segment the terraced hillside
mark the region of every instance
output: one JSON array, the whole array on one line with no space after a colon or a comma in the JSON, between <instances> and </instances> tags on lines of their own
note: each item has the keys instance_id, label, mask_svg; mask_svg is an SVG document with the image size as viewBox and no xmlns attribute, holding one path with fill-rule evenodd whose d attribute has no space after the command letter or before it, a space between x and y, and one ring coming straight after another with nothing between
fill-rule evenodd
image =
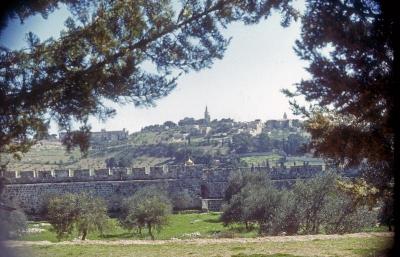
<instances>
[{"instance_id":1,"label":"terraced hillside","mask_svg":"<svg viewBox=\"0 0 400 257\"><path fill-rule=\"evenodd\" d=\"M143 128L141 131L130 134L128 138L121 140L101 140L93 142L87 156L82 156L79 150L66 151L62 144L56 139L39 141L28 153L24 154L21 160L12 160L8 166L8 170L44 170L64 168L78 169L91 168L97 169L107 167L132 167L155 166L165 164L182 164L190 158L197 164L237 166L268 165L284 165L289 166L298 165L304 162L311 164L322 164L322 159L313 158L310 153L303 153L302 146L309 141L308 135L299 124L285 120L263 123L259 120L248 122L236 122L230 119L214 120L207 123L203 119L197 120L190 118L185 118L176 124L168 121L161 125L154 125Z\"/></svg>"}]
</instances>

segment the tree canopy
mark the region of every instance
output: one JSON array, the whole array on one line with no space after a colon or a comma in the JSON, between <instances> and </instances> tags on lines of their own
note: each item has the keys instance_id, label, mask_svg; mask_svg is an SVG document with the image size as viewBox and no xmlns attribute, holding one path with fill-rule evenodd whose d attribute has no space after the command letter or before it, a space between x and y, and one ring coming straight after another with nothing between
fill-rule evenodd
<instances>
[{"instance_id":1,"label":"tree canopy","mask_svg":"<svg viewBox=\"0 0 400 257\"><path fill-rule=\"evenodd\" d=\"M158 99L169 94L176 85L176 79L182 72L197 71L211 66L214 60L222 58L230 41L220 33L228 24L235 21L241 21L247 24L255 23L267 17L273 9L283 12L282 24L286 25L297 14L290 5L290 0L274 1L230 1L226 0L182 1L128 1L46 0L38 4L22 2L9 10L8 15L23 20L30 15L40 13L45 17L61 4L65 4L72 14L65 22L65 28L57 39L50 38L42 41L33 33L27 34L27 41L29 45L26 49L12 50L0 47L0 152L13 153L26 151L35 141L47 133L50 120L56 121L60 129L71 133L63 139L68 148L79 145L82 151L87 149L90 127L87 119L92 115L102 120L114 115L116 111L105 104L105 100L126 104L151 105ZM81 125L80 130L72 133L73 122ZM155 71L146 69L145 65L151 66Z\"/></svg>"},{"instance_id":2,"label":"tree canopy","mask_svg":"<svg viewBox=\"0 0 400 257\"><path fill-rule=\"evenodd\" d=\"M159 232L168 221L168 217L172 211L172 205L170 199L166 195L168 193L155 186L148 186L140 189L132 196L124 200L122 208L122 212L119 218L119 220L122 226L128 229L138 228L140 235L143 227L147 227L151 239L154 240L153 230L155 229Z\"/></svg>"},{"instance_id":3,"label":"tree canopy","mask_svg":"<svg viewBox=\"0 0 400 257\"><path fill-rule=\"evenodd\" d=\"M361 165L365 179L380 189L380 196L390 196L393 187L399 187L399 152L400 143L398 134L400 115L400 95L398 89L400 85L400 50L399 33L400 17L396 11L395 1L366 0L338 1L325 1L309 0L302 18L302 30L301 39L296 42L295 50L300 57L309 63L307 70L311 76L297 84L295 92L285 91L289 97L303 96L311 105L306 108L292 99L292 105L295 112L304 114L309 119L306 126L312 137L311 146L319 154L346 166ZM399 194L395 198L395 206L399 206ZM400 240L396 233L396 241Z\"/></svg>"},{"instance_id":4,"label":"tree canopy","mask_svg":"<svg viewBox=\"0 0 400 257\"><path fill-rule=\"evenodd\" d=\"M56 233L56 235L59 240L72 234L73 230L75 229L82 235L81 239L85 240L88 233L97 230L102 233L104 228L107 226L107 206L104 199L95 197L86 193L74 194L69 193L61 196L53 196L48 199L48 203L46 207L46 217Z\"/></svg>"},{"instance_id":5,"label":"tree canopy","mask_svg":"<svg viewBox=\"0 0 400 257\"><path fill-rule=\"evenodd\" d=\"M244 223L247 229L252 229L252 225L257 224L260 233L271 234L275 235L283 232L287 234L316 234L323 230L328 234L356 232L375 223L377 219L377 212L367 208L367 200L363 198L353 198L340 186L347 181L333 172L329 171L306 181L299 180L288 188L282 186L278 189L274 183L263 173L255 172L241 174L236 172L229 180L225 198L226 202L221 218L225 225L240 223Z\"/></svg>"},{"instance_id":6,"label":"tree canopy","mask_svg":"<svg viewBox=\"0 0 400 257\"><path fill-rule=\"evenodd\" d=\"M394 161L395 139L395 121L398 117L396 103L395 85L399 86L398 72L398 50L394 37L397 20L385 1L354 1L307 1L306 11L302 17L302 29L301 38L296 41L295 50L298 56L309 63L307 70L311 75L309 79L305 79L298 83L294 92L284 91L291 97L302 95L307 102L311 103L311 107L305 107L292 100L292 105L297 113L303 114L309 119L306 126L312 137L311 146L319 154L344 165L349 166L362 164L368 173L373 175L371 181L382 182L381 188L387 187L393 177L392 173Z\"/></svg>"}]
</instances>

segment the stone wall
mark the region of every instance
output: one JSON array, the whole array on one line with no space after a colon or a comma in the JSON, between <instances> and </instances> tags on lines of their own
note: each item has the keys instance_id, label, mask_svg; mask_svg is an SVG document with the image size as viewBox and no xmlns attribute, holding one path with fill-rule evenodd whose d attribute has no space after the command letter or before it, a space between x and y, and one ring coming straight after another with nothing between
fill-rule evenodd
<instances>
[{"instance_id":1,"label":"stone wall","mask_svg":"<svg viewBox=\"0 0 400 257\"><path fill-rule=\"evenodd\" d=\"M140 188L150 185L156 185L171 194L178 194L187 189L193 198L197 199L192 207L201 209L202 205L200 199L222 199L228 183L228 179L233 170L229 169L207 169L199 164L193 166L164 166L145 168L126 169L72 170L34 171L8 172L2 174L8 181L4 193L5 197L18 203L26 212L33 214L41 212L49 196L70 193L88 192L96 196L102 197L108 202L110 210L118 209L121 199L132 195ZM323 170L323 166L312 166L308 165L288 168L264 167L240 168L239 171L254 171L265 172L281 186L285 186L293 180L300 179L306 179L314 176Z\"/></svg>"},{"instance_id":2,"label":"stone wall","mask_svg":"<svg viewBox=\"0 0 400 257\"><path fill-rule=\"evenodd\" d=\"M105 199L108 204L109 210L114 211L118 209L122 199L133 195L138 189L146 186L155 185L169 193L176 191L180 192L184 189L188 189L191 195L195 196L200 194L200 192L195 190L201 187L196 185L196 181L162 180L128 180L126 181L101 181L79 182L46 183L28 184L13 184L7 185L4 193L4 197L16 201L28 214L37 214L43 211L48 198L54 195L60 195L68 193L77 193L86 192Z\"/></svg>"}]
</instances>

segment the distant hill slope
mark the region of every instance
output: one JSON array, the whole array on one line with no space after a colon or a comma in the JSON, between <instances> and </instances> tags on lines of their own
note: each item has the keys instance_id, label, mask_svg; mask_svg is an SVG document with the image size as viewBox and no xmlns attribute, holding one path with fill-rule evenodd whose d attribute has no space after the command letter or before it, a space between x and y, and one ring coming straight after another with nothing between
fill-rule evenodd
<instances>
[{"instance_id":1,"label":"distant hill slope","mask_svg":"<svg viewBox=\"0 0 400 257\"><path fill-rule=\"evenodd\" d=\"M67 153L61 143L55 139L41 141L30 150L20 161L14 160L8 165L8 170L36 170L90 168L100 168L118 166L137 167L184 163L190 157L195 163L227 165L255 165L268 163L273 166L278 162L283 162L289 165L305 161L315 164L323 162L319 159L311 158L310 154L302 152L302 145L308 142L309 137L302 127L302 123L298 120L269 120L264 123L259 120L247 122L236 122L231 119L225 119L209 121L186 118L176 124L168 121L161 125L154 125L143 128L140 132L136 132L121 140L117 139L102 139L97 136L92 142L92 146L87 157L82 157L78 149Z\"/></svg>"}]
</instances>

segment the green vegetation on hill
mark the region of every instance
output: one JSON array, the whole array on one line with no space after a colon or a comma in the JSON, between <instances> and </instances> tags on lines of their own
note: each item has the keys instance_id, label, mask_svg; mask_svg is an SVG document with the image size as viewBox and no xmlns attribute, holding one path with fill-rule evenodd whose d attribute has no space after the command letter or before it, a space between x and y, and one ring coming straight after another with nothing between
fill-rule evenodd
<instances>
[{"instance_id":1,"label":"green vegetation on hill","mask_svg":"<svg viewBox=\"0 0 400 257\"><path fill-rule=\"evenodd\" d=\"M290 126L288 120L268 121L264 124L259 121L245 122L236 122L231 119L214 120L206 124L204 119L196 120L192 118L185 118L176 124L168 120L162 125L154 125L143 128L140 132L131 133L127 140L115 140L93 141L92 146L85 158L77 149L67 153L61 143L55 140L48 140L42 141L28 152L20 161L14 160L8 165L8 170L38 170L61 169L69 168L76 169L114 167L133 167L154 166L166 164L182 164L190 157L196 164L232 166L239 166L266 165L275 166L283 163L287 166L302 165L304 161L314 164L321 164L322 160L313 158L302 150L303 145L308 142L308 136L302 129L301 123L295 119Z\"/></svg>"}]
</instances>

